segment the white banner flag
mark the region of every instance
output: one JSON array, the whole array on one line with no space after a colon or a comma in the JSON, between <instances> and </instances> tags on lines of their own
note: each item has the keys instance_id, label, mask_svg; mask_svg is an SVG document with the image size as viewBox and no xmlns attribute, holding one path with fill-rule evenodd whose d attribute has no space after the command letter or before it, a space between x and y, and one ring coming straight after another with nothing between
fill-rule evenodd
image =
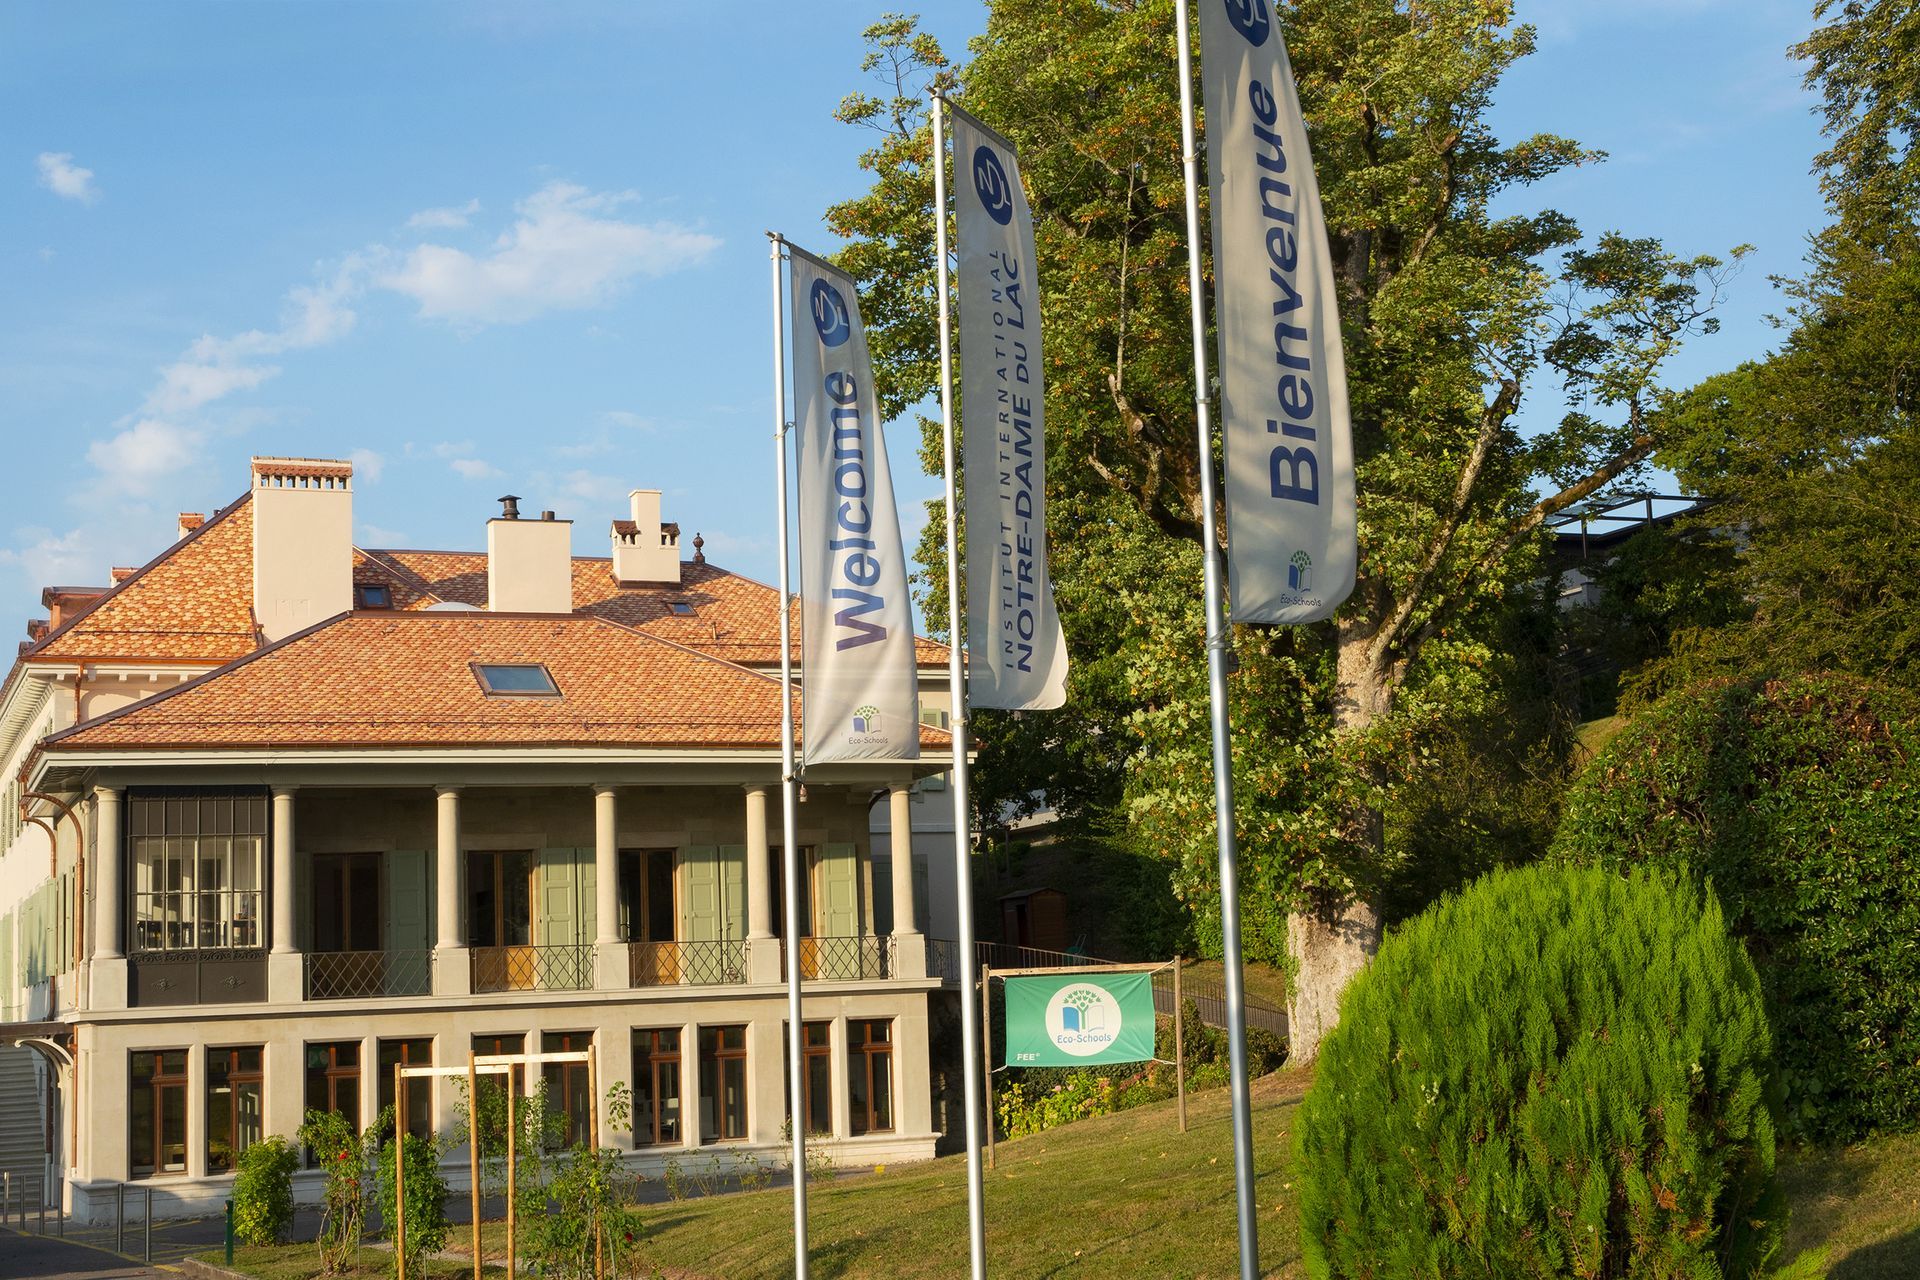
<instances>
[{"instance_id":1,"label":"white banner flag","mask_svg":"<svg viewBox=\"0 0 1920 1280\"><path fill-rule=\"evenodd\" d=\"M1199 0L1226 478L1231 614L1234 621L1297 624L1327 618L1353 589L1357 562L1354 479L1345 370L1331 258L1304 125L1283 38L1268 0Z\"/></svg>"},{"instance_id":2,"label":"white banner flag","mask_svg":"<svg viewBox=\"0 0 1920 1280\"><path fill-rule=\"evenodd\" d=\"M791 246L793 333L800 519L803 763L919 757L916 655L905 558L855 284L845 273Z\"/></svg>"},{"instance_id":3,"label":"white banner flag","mask_svg":"<svg viewBox=\"0 0 1920 1280\"><path fill-rule=\"evenodd\" d=\"M974 706L1011 709L1048 709L1064 704L1068 654L1050 586L1046 521L1044 399L1039 305L1032 223L1012 145L964 112L953 109L967 563L968 696Z\"/></svg>"}]
</instances>

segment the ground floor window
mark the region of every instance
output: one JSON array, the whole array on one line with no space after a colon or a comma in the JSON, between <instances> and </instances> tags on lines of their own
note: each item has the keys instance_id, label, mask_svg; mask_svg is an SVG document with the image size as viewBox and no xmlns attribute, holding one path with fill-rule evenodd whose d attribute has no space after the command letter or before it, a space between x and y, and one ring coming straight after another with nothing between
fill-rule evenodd
<instances>
[{"instance_id":1,"label":"ground floor window","mask_svg":"<svg viewBox=\"0 0 1920 1280\"><path fill-rule=\"evenodd\" d=\"M130 1122L130 1165L133 1176L150 1176L157 1173L186 1173L187 1162L188 1051L183 1049L132 1053L128 1110Z\"/></svg>"},{"instance_id":2,"label":"ground floor window","mask_svg":"<svg viewBox=\"0 0 1920 1280\"><path fill-rule=\"evenodd\" d=\"M681 1116L681 1032L677 1028L635 1030L632 1041L633 1071L635 1079L633 1106L634 1138L636 1145L658 1145L678 1143L682 1140Z\"/></svg>"},{"instance_id":3,"label":"ground floor window","mask_svg":"<svg viewBox=\"0 0 1920 1280\"><path fill-rule=\"evenodd\" d=\"M361 1045L359 1041L310 1043L305 1046L305 1110L341 1115L356 1135L360 1129L361 1071Z\"/></svg>"},{"instance_id":4,"label":"ground floor window","mask_svg":"<svg viewBox=\"0 0 1920 1280\"><path fill-rule=\"evenodd\" d=\"M589 1069L587 1062L543 1063L542 1072L547 1088L549 1111L559 1117L563 1127L559 1135L560 1145L566 1149L590 1140L593 1109ZM549 1032L542 1035L542 1053L586 1051L594 1042L591 1032Z\"/></svg>"},{"instance_id":5,"label":"ground floor window","mask_svg":"<svg viewBox=\"0 0 1920 1280\"><path fill-rule=\"evenodd\" d=\"M207 1049L206 1075L207 1107L207 1170L208 1174L232 1172L241 1153L262 1137L263 1111L262 1050L260 1046Z\"/></svg>"},{"instance_id":6,"label":"ground floor window","mask_svg":"<svg viewBox=\"0 0 1920 1280\"><path fill-rule=\"evenodd\" d=\"M804 1087L802 1117L807 1135L831 1135L833 1131L831 1071L831 1022L820 1021L803 1023L802 1060L802 1076ZM786 1084L787 1114L789 1121L793 1114L791 1079L783 1064L782 1077Z\"/></svg>"},{"instance_id":7,"label":"ground floor window","mask_svg":"<svg viewBox=\"0 0 1920 1280\"><path fill-rule=\"evenodd\" d=\"M700 1028L699 1036L701 1123L701 1141L743 1140L748 1136L748 1095L745 1025Z\"/></svg>"},{"instance_id":8,"label":"ground floor window","mask_svg":"<svg viewBox=\"0 0 1920 1280\"><path fill-rule=\"evenodd\" d=\"M396 1066L431 1066L433 1061L433 1042L431 1038L380 1040L378 1047L378 1104L383 1113L389 1107L397 1107L394 1072ZM428 1076L405 1079L408 1132L423 1139L431 1136L433 1127L432 1104L432 1080Z\"/></svg>"},{"instance_id":9,"label":"ground floor window","mask_svg":"<svg viewBox=\"0 0 1920 1280\"><path fill-rule=\"evenodd\" d=\"M891 1069L893 1050L891 1021L885 1019L849 1020L848 1083L851 1132L855 1135L892 1130L894 1126Z\"/></svg>"}]
</instances>

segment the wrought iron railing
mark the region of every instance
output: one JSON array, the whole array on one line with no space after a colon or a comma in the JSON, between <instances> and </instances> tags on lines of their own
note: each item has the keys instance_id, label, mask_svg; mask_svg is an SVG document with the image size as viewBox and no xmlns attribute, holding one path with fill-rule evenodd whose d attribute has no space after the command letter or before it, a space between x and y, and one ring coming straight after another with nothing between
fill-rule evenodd
<instances>
[{"instance_id":1,"label":"wrought iron railing","mask_svg":"<svg viewBox=\"0 0 1920 1280\"><path fill-rule=\"evenodd\" d=\"M895 967L892 936L809 937L800 940L799 958L802 978L806 979L835 980L881 979L893 976ZM786 945L783 941L781 957L782 973L786 970L787 958Z\"/></svg>"},{"instance_id":2,"label":"wrought iron railing","mask_svg":"<svg viewBox=\"0 0 1920 1280\"><path fill-rule=\"evenodd\" d=\"M313 1000L422 995L431 992L432 952L425 950L405 951L362 951L310 952L305 955L305 990L307 999Z\"/></svg>"},{"instance_id":3,"label":"wrought iron railing","mask_svg":"<svg viewBox=\"0 0 1920 1280\"><path fill-rule=\"evenodd\" d=\"M516 990L584 990L592 987L594 972L594 948L590 945L475 947L470 951L473 992L492 992Z\"/></svg>"},{"instance_id":4,"label":"wrought iron railing","mask_svg":"<svg viewBox=\"0 0 1920 1280\"><path fill-rule=\"evenodd\" d=\"M629 944L629 985L636 987L672 985L723 985L744 983L746 979L746 944L739 940L709 940L685 942L637 942Z\"/></svg>"},{"instance_id":5,"label":"wrought iron railing","mask_svg":"<svg viewBox=\"0 0 1920 1280\"><path fill-rule=\"evenodd\" d=\"M927 966L928 976L941 979L944 983L957 983L960 978L960 947L955 940L928 938L926 942Z\"/></svg>"}]
</instances>

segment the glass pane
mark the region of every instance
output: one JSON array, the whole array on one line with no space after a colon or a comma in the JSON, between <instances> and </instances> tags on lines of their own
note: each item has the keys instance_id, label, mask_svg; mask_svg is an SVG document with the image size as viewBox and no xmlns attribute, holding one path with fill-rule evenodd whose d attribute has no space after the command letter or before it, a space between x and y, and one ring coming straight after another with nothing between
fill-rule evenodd
<instances>
[{"instance_id":1,"label":"glass pane","mask_svg":"<svg viewBox=\"0 0 1920 1280\"><path fill-rule=\"evenodd\" d=\"M223 1084L209 1088L207 1096L207 1164L209 1173L230 1171L237 1153L232 1142L233 1101L231 1088Z\"/></svg>"},{"instance_id":2,"label":"glass pane","mask_svg":"<svg viewBox=\"0 0 1920 1280\"><path fill-rule=\"evenodd\" d=\"M662 942L675 940L678 914L675 903L674 882L674 854L670 851L655 851L647 857L647 941Z\"/></svg>"},{"instance_id":3,"label":"glass pane","mask_svg":"<svg viewBox=\"0 0 1920 1280\"><path fill-rule=\"evenodd\" d=\"M807 1059L807 1121L810 1133L820 1134L832 1132L831 1085L830 1059L823 1056L814 1056Z\"/></svg>"},{"instance_id":4,"label":"glass pane","mask_svg":"<svg viewBox=\"0 0 1920 1280\"><path fill-rule=\"evenodd\" d=\"M722 1046L727 1049L744 1049L745 1026L730 1026L719 1028Z\"/></svg>"},{"instance_id":5,"label":"glass pane","mask_svg":"<svg viewBox=\"0 0 1920 1280\"><path fill-rule=\"evenodd\" d=\"M186 1090L184 1085L163 1086L158 1089L159 1119L161 1134L160 1168L166 1172L184 1172L186 1168Z\"/></svg>"},{"instance_id":6,"label":"glass pane","mask_svg":"<svg viewBox=\"0 0 1920 1280\"><path fill-rule=\"evenodd\" d=\"M258 1082L235 1085L235 1124L234 1147L236 1154L242 1153L249 1147L260 1140L263 1135L263 1117L262 1086Z\"/></svg>"},{"instance_id":7,"label":"glass pane","mask_svg":"<svg viewBox=\"0 0 1920 1280\"><path fill-rule=\"evenodd\" d=\"M488 692L557 695L558 689L546 667L538 664L520 664L504 665L484 664L477 668L483 686Z\"/></svg>"},{"instance_id":8,"label":"glass pane","mask_svg":"<svg viewBox=\"0 0 1920 1280\"><path fill-rule=\"evenodd\" d=\"M660 1131L657 1137L658 1142L676 1142L681 1139L680 1116L680 1066L676 1061L658 1064L657 1071L660 1082Z\"/></svg>"},{"instance_id":9,"label":"glass pane","mask_svg":"<svg viewBox=\"0 0 1920 1280\"><path fill-rule=\"evenodd\" d=\"M471 945L485 947L500 945L497 927L497 903L495 889L495 859L486 853L468 853L469 936Z\"/></svg>"},{"instance_id":10,"label":"glass pane","mask_svg":"<svg viewBox=\"0 0 1920 1280\"><path fill-rule=\"evenodd\" d=\"M822 1022L809 1022L804 1025L805 1042L808 1046L819 1047L827 1047L830 1042L830 1024Z\"/></svg>"},{"instance_id":11,"label":"glass pane","mask_svg":"<svg viewBox=\"0 0 1920 1280\"><path fill-rule=\"evenodd\" d=\"M502 906L501 913L502 945L515 946L529 945L531 941L532 901L530 884L533 856L525 851L502 855Z\"/></svg>"},{"instance_id":12,"label":"glass pane","mask_svg":"<svg viewBox=\"0 0 1920 1280\"><path fill-rule=\"evenodd\" d=\"M856 1135L869 1132L869 1115L868 1106L870 1098L868 1075L869 1063L866 1054L857 1051L849 1055L848 1077L850 1120L852 1131Z\"/></svg>"},{"instance_id":13,"label":"glass pane","mask_svg":"<svg viewBox=\"0 0 1920 1280\"><path fill-rule=\"evenodd\" d=\"M876 1052L871 1055L872 1073L872 1107L873 1115L872 1128L877 1131L889 1130L893 1128L891 1109L892 1095L890 1074L891 1052Z\"/></svg>"},{"instance_id":14,"label":"glass pane","mask_svg":"<svg viewBox=\"0 0 1920 1280\"><path fill-rule=\"evenodd\" d=\"M746 1137L747 1128L746 1064L743 1059L727 1059L723 1064L724 1090L722 1101L725 1130L723 1136L730 1139Z\"/></svg>"}]
</instances>

